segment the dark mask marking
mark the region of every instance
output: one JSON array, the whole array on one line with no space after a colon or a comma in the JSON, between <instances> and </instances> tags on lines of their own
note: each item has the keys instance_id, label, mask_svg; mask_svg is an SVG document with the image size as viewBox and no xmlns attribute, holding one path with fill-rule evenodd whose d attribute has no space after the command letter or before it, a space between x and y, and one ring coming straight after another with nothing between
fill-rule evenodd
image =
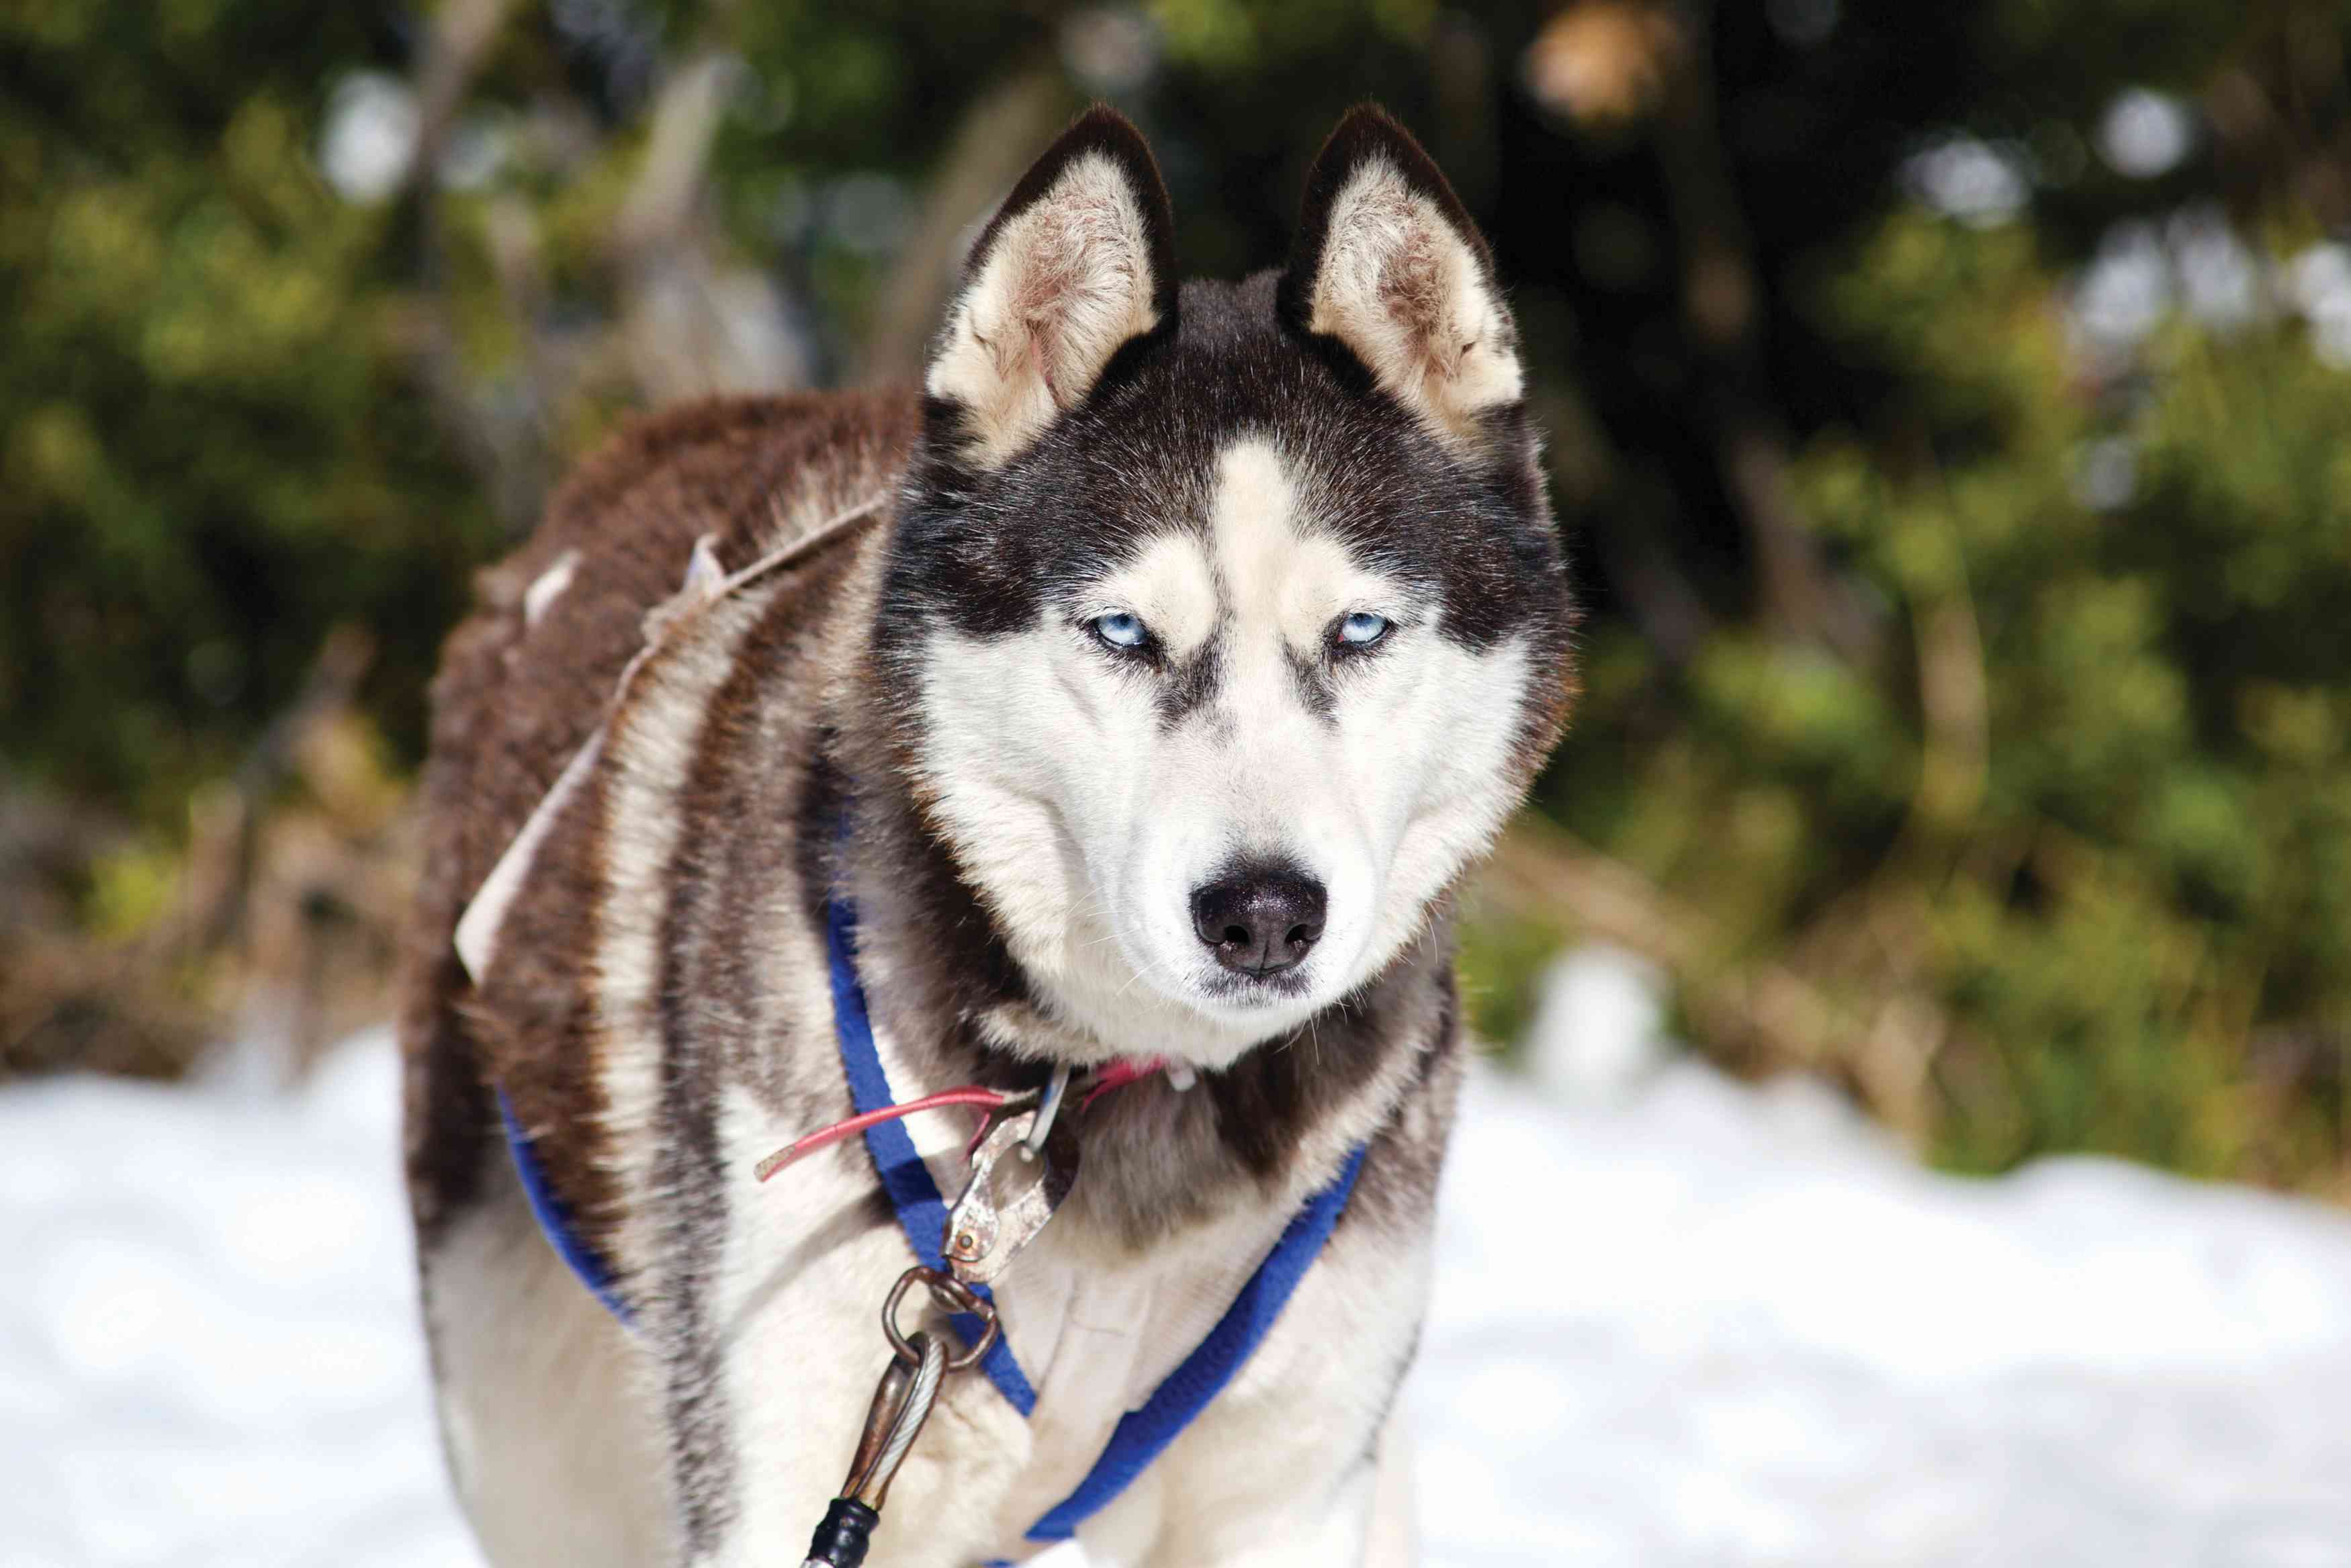
<instances>
[{"instance_id":1,"label":"dark mask marking","mask_svg":"<svg viewBox=\"0 0 2351 1568\"><path fill-rule=\"evenodd\" d=\"M1228 613L1220 613L1216 627L1193 652L1182 658L1167 659L1159 673L1155 697L1161 728L1169 732L1215 701L1223 686L1230 639L1231 618Z\"/></svg>"},{"instance_id":2,"label":"dark mask marking","mask_svg":"<svg viewBox=\"0 0 2351 1568\"><path fill-rule=\"evenodd\" d=\"M1335 724L1336 691L1335 672L1327 658L1321 656L1320 651L1307 652L1285 642L1284 654L1301 703L1310 713L1327 723Z\"/></svg>"}]
</instances>

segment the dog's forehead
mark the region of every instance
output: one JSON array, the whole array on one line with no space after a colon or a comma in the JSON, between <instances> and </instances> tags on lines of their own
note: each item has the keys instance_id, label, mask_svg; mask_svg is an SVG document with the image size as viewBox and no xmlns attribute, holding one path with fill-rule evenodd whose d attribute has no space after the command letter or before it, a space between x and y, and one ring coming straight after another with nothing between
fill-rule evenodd
<instances>
[{"instance_id":1,"label":"dog's forehead","mask_svg":"<svg viewBox=\"0 0 2351 1568\"><path fill-rule=\"evenodd\" d=\"M1179 654L1202 642L1221 626L1253 639L1273 635L1293 641L1310 641L1334 614L1374 606L1389 615L1425 607L1426 591L1331 526L1315 504L1309 476L1267 435L1251 431L1228 440L1205 463L1192 486L1196 502L1137 535L1133 552L1109 564L1097 590L1104 601L1144 614L1160 638Z\"/></svg>"}]
</instances>

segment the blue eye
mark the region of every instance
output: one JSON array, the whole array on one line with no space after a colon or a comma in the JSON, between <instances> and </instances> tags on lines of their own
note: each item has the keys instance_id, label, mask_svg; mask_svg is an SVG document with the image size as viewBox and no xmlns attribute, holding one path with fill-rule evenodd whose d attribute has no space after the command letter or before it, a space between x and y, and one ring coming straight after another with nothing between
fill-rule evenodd
<instances>
[{"instance_id":1,"label":"blue eye","mask_svg":"<svg viewBox=\"0 0 2351 1568\"><path fill-rule=\"evenodd\" d=\"M1338 628L1338 639L1344 645L1355 648L1367 648L1384 639L1392 628L1387 618L1370 612L1355 612L1346 617Z\"/></svg>"},{"instance_id":2,"label":"blue eye","mask_svg":"<svg viewBox=\"0 0 2351 1568\"><path fill-rule=\"evenodd\" d=\"M1113 649L1129 650L1140 648L1148 640L1148 630L1139 618L1131 613L1120 611L1096 617L1089 625L1098 639Z\"/></svg>"}]
</instances>

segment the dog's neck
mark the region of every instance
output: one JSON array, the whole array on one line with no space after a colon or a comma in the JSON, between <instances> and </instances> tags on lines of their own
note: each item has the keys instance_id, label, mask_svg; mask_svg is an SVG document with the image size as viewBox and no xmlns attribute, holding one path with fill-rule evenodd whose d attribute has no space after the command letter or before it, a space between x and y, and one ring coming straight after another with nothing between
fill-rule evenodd
<instances>
[{"instance_id":1,"label":"dog's neck","mask_svg":"<svg viewBox=\"0 0 2351 1568\"><path fill-rule=\"evenodd\" d=\"M1179 1091L1163 1077L1151 1076L1097 1101L1076 1117L1084 1176L1060 1223L1089 1226L1134 1248L1238 1203L1291 1205L1330 1180L1353 1149L1379 1133L1450 1051L1455 1023L1450 932L1441 915L1382 972L1333 1006ZM870 1010L913 1077L906 1095L971 1082L1008 1088L1033 1087L1060 1062L1096 1062L1135 1054L1127 1044L1073 1028L1015 959L986 906L920 808L889 748L852 744L822 809L849 826L834 836L830 882L857 900L859 966Z\"/></svg>"}]
</instances>

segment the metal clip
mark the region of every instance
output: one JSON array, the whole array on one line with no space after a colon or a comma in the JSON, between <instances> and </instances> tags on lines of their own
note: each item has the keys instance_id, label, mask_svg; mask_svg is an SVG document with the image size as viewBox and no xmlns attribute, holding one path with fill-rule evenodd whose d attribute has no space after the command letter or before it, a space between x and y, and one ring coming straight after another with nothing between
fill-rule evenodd
<instances>
[{"instance_id":1,"label":"metal clip","mask_svg":"<svg viewBox=\"0 0 2351 1568\"><path fill-rule=\"evenodd\" d=\"M909 1340L917 1358L914 1363L895 1355L878 1384L864 1430L840 1493L878 1511L885 1505L889 1487L930 1412L947 1366L944 1345L919 1330Z\"/></svg>"},{"instance_id":2,"label":"metal clip","mask_svg":"<svg viewBox=\"0 0 2351 1568\"><path fill-rule=\"evenodd\" d=\"M884 1302L881 1321L894 1355L876 1386L866 1421L845 1480L813 1534L802 1568L862 1568L892 1483L933 1410L946 1376L975 1367L995 1343L999 1329L993 1303L960 1282L919 1264L902 1274ZM912 1286L925 1284L935 1305L950 1314L974 1314L981 1319L981 1333L961 1355L949 1355L943 1337L926 1331L902 1332L897 1321L900 1307Z\"/></svg>"},{"instance_id":3,"label":"metal clip","mask_svg":"<svg viewBox=\"0 0 2351 1568\"><path fill-rule=\"evenodd\" d=\"M802 1568L860 1568L866 1557L893 1480L931 1413L949 1363L943 1345L927 1333L915 1332L903 1355L895 1355L877 1385L865 1426L844 1483L814 1532Z\"/></svg>"},{"instance_id":4,"label":"metal clip","mask_svg":"<svg viewBox=\"0 0 2351 1568\"><path fill-rule=\"evenodd\" d=\"M1029 1140L1040 1113L1034 1108L1004 1117L988 1127L971 1155L971 1178L949 1211L941 1248L954 1277L969 1284L993 1282L1044 1228L1073 1186L1077 1144L1071 1136L1048 1137L1042 1153L1031 1148Z\"/></svg>"}]
</instances>

